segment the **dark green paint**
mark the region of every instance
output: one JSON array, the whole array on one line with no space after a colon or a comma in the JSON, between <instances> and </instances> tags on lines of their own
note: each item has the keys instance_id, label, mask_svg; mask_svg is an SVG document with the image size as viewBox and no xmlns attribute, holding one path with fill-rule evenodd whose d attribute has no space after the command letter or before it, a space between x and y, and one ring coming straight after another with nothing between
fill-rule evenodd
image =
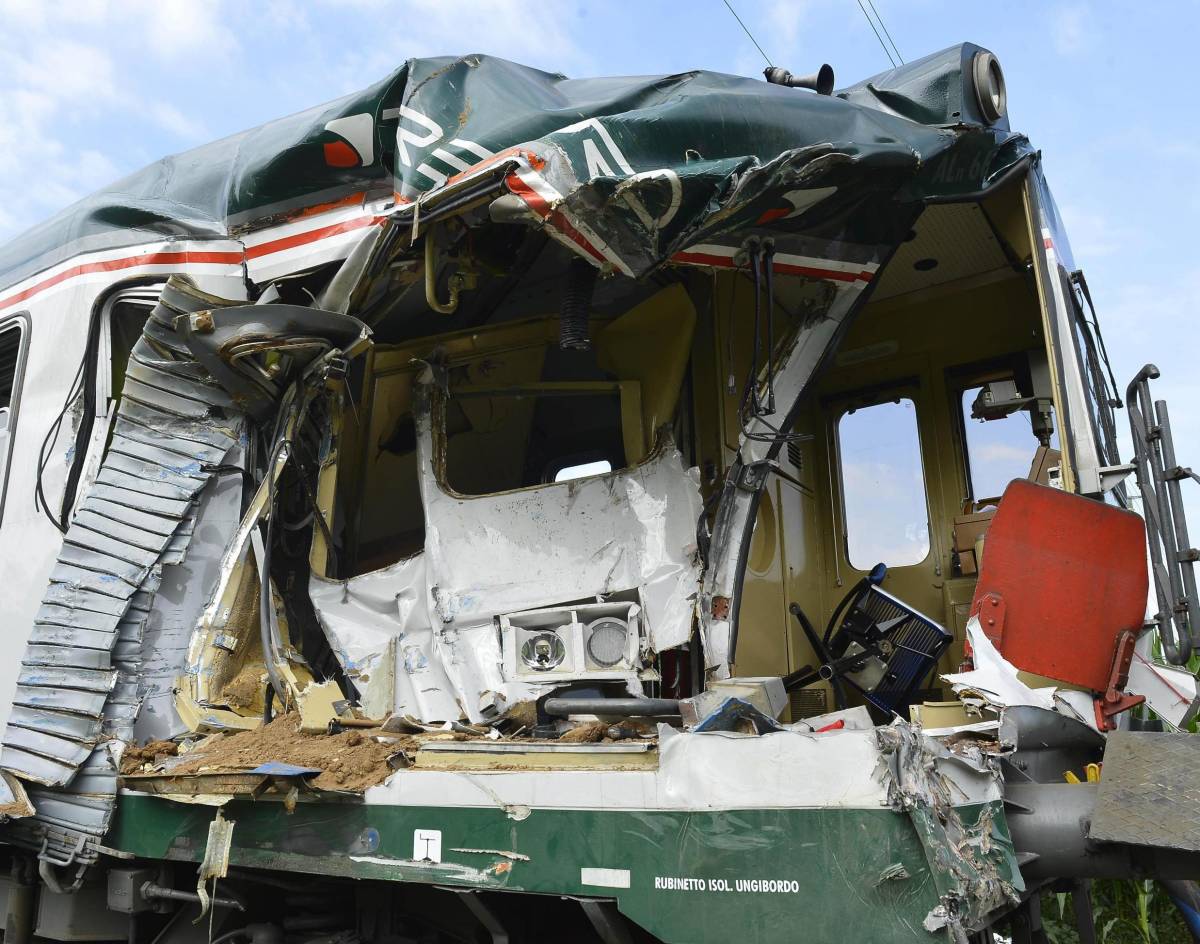
<instances>
[{"instance_id":1,"label":"dark green paint","mask_svg":"<svg viewBox=\"0 0 1200 944\"><path fill-rule=\"evenodd\" d=\"M365 91L159 161L78 203L0 250L0 287L82 253L167 238L218 239L265 225L282 215L356 193L418 195L435 187L437 179L420 171L423 163L446 175L456 171L434 152L443 147L470 165L480 158L450 143L463 138L494 152L520 145L549 159L566 207L616 250L636 274L648 271L682 247L754 226L765 210L777 211L773 229L826 241L858 243L880 256L906 232L916 201L977 191L1031 150L1023 137L1010 133L1003 122L987 132L972 124L963 77L976 47L965 43L826 97L742 77L699 71L657 77L570 79L483 55L412 60ZM598 135L604 163L588 165L583 135L562 129L598 117L634 172L672 170L680 180L680 207L664 226L649 228L614 191L628 175ZM324 146L340 140L324 126L333 119L365 114L373 118L374 138L369 163L350 168L328 166ZM789 190L837 186L837 196L794 218L778 220ZM637 190L651 216L662 217L669 206L671 188L651 182ZM427 127L395 113L401 104L436 122L442 133L426 142ZM408 161L399 159L396 123L403 121L421 143L406 145Z\"/></svg>"},{"instance_id":2,"label":"dark green paint","mask_svg":"<svg viewBox=\"0 0 1200 944\"><path fill-rule=\"evenodd\" d=\"M231 865L385 880L452 884L517 891L616 898L623 913L668 942L763 942L796 940L801 931L805 942L860 940L876 942L936 940L920 925L939 898L923 847L907 815L889 810L743 810L712 812L537 810L518 822L499 809L409 807L322 802L302 803L289 815L279 802L230 802L223 815L235 821ZM125 794L107 844L145 858L198 861L202 856L212 809ZM798 894L654 889L655 876L725 881L732 890L739 879L795 880ZM440 829L444 862L439 867L411 862L414 829ZM580 867L629 869L632 881L627 891L581 885ZM395 860L394 864L354 861L354 857ZM908 877L884 878L898 864ZM963 814L973 820L979 811L964 807ZM500 852L516 853L529 859L504 857Z\"/></svg>"}]
</instances>

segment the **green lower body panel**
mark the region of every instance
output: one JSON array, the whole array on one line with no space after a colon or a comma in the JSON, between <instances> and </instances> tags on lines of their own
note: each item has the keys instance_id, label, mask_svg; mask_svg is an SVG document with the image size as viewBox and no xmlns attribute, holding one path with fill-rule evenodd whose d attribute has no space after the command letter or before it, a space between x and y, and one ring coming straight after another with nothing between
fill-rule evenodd
<instances>
[{"instance_id":1,"label":"green lower body panel","mask_svg":"<svg viewBox=\"0 0 1200 944\"><path fill-rule=\"evenodd\" d=\"M614 899L626 917L666 942L757 942L930 941L940 939L921 924L940 899L924 848L908 815L887 809L762 809L723 811L533 810L512 810L378 805L350 802L301 802L290 814L279 801L233 801L224 808L224 818L235 821L230 865L399 882L422 882L508 891ZM213 809L125 793L107 842L112 846L144 858L198 862L203 856Z\"/></svg>"}]
</instances>

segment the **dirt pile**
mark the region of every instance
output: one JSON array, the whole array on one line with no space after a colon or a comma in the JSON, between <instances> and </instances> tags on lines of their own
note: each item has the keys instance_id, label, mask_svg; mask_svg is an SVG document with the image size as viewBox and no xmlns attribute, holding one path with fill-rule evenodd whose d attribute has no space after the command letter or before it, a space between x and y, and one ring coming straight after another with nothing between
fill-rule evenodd
<instances>
[{"instance_id":1,"label":"dirt pile","mask_svg":"<svg viewBox=\"0 0 1200 944\"><path fill-rule=\"evenodd\" d=\"M397 751L415 747L405 736L387 735L389 743L381 743L372 737L381 733L376 729L350 730L337 734L301 734L299 715L293 713L275 718L272 722L258 729L212 738L195 748L182 763L171 767L168 773L173 776L208 772L248 770L271 761L322 770L309 782L318 789L360 791L382 782L392 771L386 759Z\"/></svg>"}]
</instances>

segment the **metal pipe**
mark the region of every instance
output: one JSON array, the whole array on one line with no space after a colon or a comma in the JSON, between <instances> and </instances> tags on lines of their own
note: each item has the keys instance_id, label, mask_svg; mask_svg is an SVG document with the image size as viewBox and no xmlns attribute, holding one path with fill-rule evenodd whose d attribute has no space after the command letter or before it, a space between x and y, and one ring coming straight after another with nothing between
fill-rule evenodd
<instances>
[{"instance_id":1,"label":"metal pipe","mask_svg":"<svg viewBox=\"0 0 1200 944\"><path fill-rule=\"evenodd\" d=\"M1126 388L1126 406L1134 449L1135 478L1143 499L1143 516L1146 522L1149 552L1159 610L1158 619L1159 634L1165 655L1172 664L1181 665L1187 662L1192 650L1191 635L1184 632L1177 610L1183 591L1179 570L1180 564L1167 558L1173 542L1173 523L1159 468L1159 450L1155 435L1147 425L1154 419L1148 381L1160 377L1159 369L1153 364L1145 364Z\"/></svg>"},{"instance_id":2,"label":"metal pipe","mask_svg":"<svg viewBox=\"0 0 1200 944\"><path fill-rule=\"evenodd\" d=\"M460 292L463 286L463 279L456 273L451 275L448 280L449 297L445 303L438 300L436 282L436 249L435 228L431 227L425 235L424 254L424 280L426 300L429 307L440 314L453 314L458 306Z\"/></svg>"},{"instance_id":3,"label":"metal pipe","mask_svg":"<svg viewBox=\"0 0 1200 944\"><path fill-rule=\"evenodd\" d=\"M579 698L558 697L546 699L543 705L546 714L562 717L575 714L618 715L644 717L669 717L680 716L679 700L675 699L626 697L622 698Z\"/></svg>"},{"instance_id":4,"label":"metal pipe","mask_svg":"<svg viewBox=\"0 0 1200 944\"><path fill-rule=\"evenodd\" d=\"M1191 548L1180 483L1181 473L1175 454L1167 404L1164 400L1158 400L1155 405L1161 451L1165 467L1166 488L1173 519L1175 546L1180 555L1186 555ZM1181 574L1184 597L1183 603L1187 606L1186 625L1194 648L1198 641L1194 624L1200 605L1197 599L1197 589L1192 560L1179 556L1177 562Z\"/></svg>"},{"instance_id":5,"label":"metal pipe","mask_svg":"<svg viewBox=\"0 0 1200 944\"><path fill-rule=\"evenodd\" d=\"M29 944L33 936L34 925L36 884L30 879L28 861L17 856L12 862L11 883L8 891L6 913L3 936L5 944Z\"/></svg>"},{"instance_id":6,"label":"metal pipe","mask_svg":"<svg viewBox=\"0 0 1200 944\"><path fill-rule=\"evenodd\" d=\"M142 898L149 900L158 899L171 900L192 903L199 903L200 899L197 893L160 886L150 881L143 883L140 891ZM216 897L210 897L210 903L212 907L232 908L244 912L246 908L245 904L232 898Z\"/></svg>"}]
</instances>

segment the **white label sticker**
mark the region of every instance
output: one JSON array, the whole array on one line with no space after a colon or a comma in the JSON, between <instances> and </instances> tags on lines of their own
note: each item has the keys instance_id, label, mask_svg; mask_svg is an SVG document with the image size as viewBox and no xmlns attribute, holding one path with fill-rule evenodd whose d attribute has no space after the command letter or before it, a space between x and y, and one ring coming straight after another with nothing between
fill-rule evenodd
<instances>
[{"instance_id":1,"label":"white label sticker","mask_svg":"<svg viewBox=\"0 0 1200 944\"><path fill-rule=\"evenodd\" d=\"M416 829L414 833L413 860L440 863L442 859L442 831Z\"/></svg>"},{"instance_id":2,"label":"white label sticker","mask_svg":"<svg viewBox=\"0 0 1200 944\"><path fill-rule=\"evenodd\" d=\"M582 867L580 875L581 884L601 887L630 889L630 871L625 869L593 868Z\"/></svg>"}]
</instances>

